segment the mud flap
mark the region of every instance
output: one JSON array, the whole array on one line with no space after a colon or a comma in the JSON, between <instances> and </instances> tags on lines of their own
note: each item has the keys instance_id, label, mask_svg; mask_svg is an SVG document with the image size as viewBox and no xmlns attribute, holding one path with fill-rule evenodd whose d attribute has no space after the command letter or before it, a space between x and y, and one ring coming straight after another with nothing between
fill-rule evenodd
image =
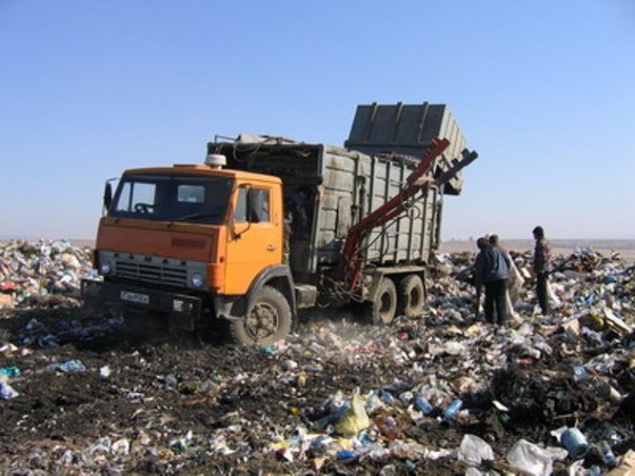
<instances>
[{"instance_id":1,"label":"mud flap","mask_svg":"<svg viewBox=\"0 0 635 476\"><path fill-rule=\"evenodd\" d=\"M176 296L172 302L173 307L169 315L169 324L171 329L177 329L191 332L195 330L195 324L201 311L201 303L200 299L187 297L188 296Z\"/></svg>"}]
</instances>

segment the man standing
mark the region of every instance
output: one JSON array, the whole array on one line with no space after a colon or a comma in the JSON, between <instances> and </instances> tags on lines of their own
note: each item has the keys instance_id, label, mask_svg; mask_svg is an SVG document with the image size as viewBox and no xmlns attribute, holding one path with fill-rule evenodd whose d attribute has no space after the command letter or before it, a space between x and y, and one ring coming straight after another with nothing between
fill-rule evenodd
<instances>
[{"instance_id":1,"label":"man standing","mask_svg":"<svg viewBox=\"0 0 635 476\"><path fill-rule=\"evenodd\" d=\"M481 286L485 286L485 318L488 322L501 325L504 324L507 318L506 305L506 295L509 270L509 264L504 254L496 247L492 246L486 238L478 238L477 245L480 250L476 258L475 268L475 285L477 289L477 295L479 295Z\"/></svg>"},{"instance_id":2,"label":"man standing","mask_svg":"<svg viewBox=\"0 0 635 476\"><path fill-rule=\"evenodd\" d=\"M548 276L551 264L551 248L550 243L546 240L543 227L537 225L533 230L533 236L535 240L535 247L533 261L533 270L536 277L536 291L538 302L544 316L549 315L549 303L547 291L548 281Z\"/></svg>"},{"instance_id":3,"label":"man standing","mask_svg":"<svg viewBox=\"0 0 635 476\"><path fill-rule=\"evenodd\" d=\"M506 306L507 316L516 318L518 315L514 308L519 298L519 293L524 284L524 280L517 268L509 252L500 245L499 238L497 234L491 234L488 239L490 244L494 247L498 248L503 254L508 265L509 269L506 296Z\"/></svg>"}]
</instances>

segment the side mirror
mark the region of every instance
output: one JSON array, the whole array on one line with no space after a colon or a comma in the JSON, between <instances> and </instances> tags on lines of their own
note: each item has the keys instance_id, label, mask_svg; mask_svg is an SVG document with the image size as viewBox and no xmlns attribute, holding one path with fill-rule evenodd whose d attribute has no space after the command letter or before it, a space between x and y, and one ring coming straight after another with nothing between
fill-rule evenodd
<instances>
[{"instance_id":1,"label":"side mirror","mask_svg":"<svg viewBox=\"0 0 635 476\"><path fill-rule=\"evenodd\" d=\"M109 210L113 200L113 196L112 187L110 182L107 182L105 186L103 200L103 204L106 211Z\"/></svg>"}]
</instances>

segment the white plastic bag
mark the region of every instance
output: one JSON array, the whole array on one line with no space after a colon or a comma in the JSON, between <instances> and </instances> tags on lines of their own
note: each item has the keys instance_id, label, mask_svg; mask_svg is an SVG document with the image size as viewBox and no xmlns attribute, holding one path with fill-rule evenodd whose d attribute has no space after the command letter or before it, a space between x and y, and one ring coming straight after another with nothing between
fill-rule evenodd
<instances>
[{"instance_id":1,"label":"white plastic bag","mask_svg":"<svg viewBox=\"0 0 635 476\"><path fill-rule=\"evenodd\" d=\"M561 300L557 296L554 291L553 286L548 280L546 284L547 292L547 298L551 306L551 307L556 308L560 307L562 304Z\"/></svg>"},{"instance_id":2,"label":"white plastic bag","mask_svg":"<svg viewBox=\"0 0 635 476\"><path fill-rule=\"evenodd\" d=\"M473 466L479 466L483 460L487 461L491 461L495 460L493 450L489 444L479 437L471 434L466 434L463 438L460 447L458 451L457 458L461 461Z\"/></svg>"},{"instance_id":3,"label":"white plastic bag","mask_svg":"<svg viewBox=\"0 0 635 476\"><path fill-rule=\"evenodd\" d=\"M507 455L507 460L513 469L535 476L547 476L551 475L553 468L553 461L550 453L544 449L523 439L514 444Z\"/></svg>"}]
</instances>

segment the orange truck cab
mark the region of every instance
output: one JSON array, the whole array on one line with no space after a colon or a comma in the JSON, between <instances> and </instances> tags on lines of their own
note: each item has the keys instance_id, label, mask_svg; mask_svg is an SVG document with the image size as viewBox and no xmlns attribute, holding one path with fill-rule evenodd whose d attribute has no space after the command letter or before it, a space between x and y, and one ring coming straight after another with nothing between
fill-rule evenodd
<instances>
[{"instance_id":1,"label":"orange truck cab","mask_svg":"<svg viewBox=\"0 0 635 476\"><path fill-rule=\"evenodd\" d=\"M113 196L111 188L107 185L104 204L108 212L99 222L93 265L103 277L103 281L87 280L82 281L82 295L86 301L168 316L172 326L193 330L196 321L206 314L229 319L234 337L240 342L267 344L274 342L288 333L296 313L291 274L288 266L282 263L284 223L281 179L277 177L222 168L222 157L210 155L205 165L177 165L170 167L131 169L124 173ZM248 308L252 315L244 317Z\"/></svg>"}]
</instances>

